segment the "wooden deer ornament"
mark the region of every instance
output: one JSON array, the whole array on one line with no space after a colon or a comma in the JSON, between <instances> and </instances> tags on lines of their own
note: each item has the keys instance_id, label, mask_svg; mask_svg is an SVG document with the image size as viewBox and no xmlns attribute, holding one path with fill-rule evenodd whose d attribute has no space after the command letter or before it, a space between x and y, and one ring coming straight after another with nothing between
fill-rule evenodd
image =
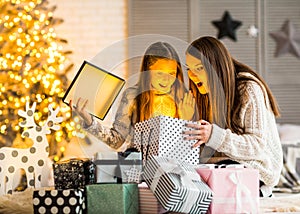
<instances>
[{"instance_id":1,"label":"wooden deer ornament","mask_svg":"<svg viewBox=\"0 0 300 214\"><path fill-rule=\"evenodd\" d=\"M27 186L36 188L41 187L42 170L46 163L49 153L49 146L48 141L46 135L51 133L51 129L56 130L61 129L58 123L62 122L62 117L56 117L59 111L59 106L54 111L51 104L48 106L49 112L48 118L44 124L40 126L35 123L34 114L36 107L36 103L34 103L30 109L28 101L26 104L26 111L20 110L18 111L18 115L26 119L18 124L25 129L22 134L23 137L28 137L33 140L33 145L29 148L21 149L19 148L3 147L0 150L0 195L12 193L13 189L13 179L16 172L20 169L24 169L27 179Z\"/></svg>"}]
</instances>

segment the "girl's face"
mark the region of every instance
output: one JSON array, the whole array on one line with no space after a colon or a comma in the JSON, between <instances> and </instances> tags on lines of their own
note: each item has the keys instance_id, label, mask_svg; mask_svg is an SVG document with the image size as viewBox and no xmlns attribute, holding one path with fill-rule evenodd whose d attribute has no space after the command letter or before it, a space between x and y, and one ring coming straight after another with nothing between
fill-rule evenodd
<instances>
[{"instance_id":1,"label":"girl's face","mask_svg":"<svg viewBox=\"0 0 300 214\"><path fill-rule=\"evenodd\" d=\"M160 59L153 64L148 68L151 70L151 81L150 79L152 89L156 90L158 93L162 94L169 93L173 84L174 83L176 79L177 69L177 64L176 60Z\"/></svg>"},{"instance_id":2,"label":"girl's face","mask_svg":"<svg viewBox=\"0 0 300 214\"><path fill-rule=\"evenodd\" d=\"M206 94L209 92L208 87L208 81L207 74L200 59L196 58L193 56L189 54L187 54L186 57L186 62L188 69L188 75L192 82L193 81L197 87L198 91L202 94Z\"/></svg>"}]
</instances>

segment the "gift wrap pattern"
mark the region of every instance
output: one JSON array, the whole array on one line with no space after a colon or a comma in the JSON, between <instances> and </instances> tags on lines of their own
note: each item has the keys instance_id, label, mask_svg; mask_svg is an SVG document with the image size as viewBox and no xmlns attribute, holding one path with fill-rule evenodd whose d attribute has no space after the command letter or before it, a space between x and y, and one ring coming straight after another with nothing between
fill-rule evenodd
<instances>
[{"instance_id":1,"label":"gift wrap pattern","mask_svg":"<svg viewBox=\"0 0 300 214\"><path fill-rule=\"evenodd\" d=\"M299 192L300 180L300 142L296 143L292 143L290 144L284 143L282 145L283 155L283 159L284 163L282 172L281 173L280 183L279 183L278 187L289 187L292 192ZM285 189L286 188L282 188L280 189L276 189L279 190L284 191Z\"/></svg>"},{"instance_id":2,"label":"gift wrap pattern","mask_svg":"<svg viewBox=\"0 0 300 214\"><path fill-rule=\"evenodd\" d=\"M211 202L213 194L210 188L202 181L200 177L192 166L187 163L181 162L177 160L173 159L164 158L164 157L153 156L150 160L147 161L144 171L144 178L146 182L157 199L163 207L165 209L169 211L188 213L206 213Z\"/></svg>"},{"instance_id":3,"label":"gift wrap pattern","mask_svg":"<svg viewBox=\"0 0 300 214\"><path fill-rule=\"evenodd\" d=\"M139 213L142 214L160 214L168 212L163 208L154 195L148 186L144 181L143 183L142 183L138 185L139 191Z\"/></svg>"},{"instance_id":4,"label":"gift wrap pattern","mask_svg":"<svg viewBox=\"0 0 300 214\"><path fill-rule=\"evenodd\" d=\"M121 157L120 165L122 178L122 183L141 183L142 173L142 153L140 152L131 152L127 157L123 158Z\"/></svg>"},{"instance_id":5,"label":"gift wrap pattern","mask_svg":"<svg viewBox=\"0 0 300 214\"><path fill-rule=\"evenodd\" d=\"M119 180L121 177L121 170L119 165L119 161L118 159L119 157L117 152L97 152L95 155L95 160L94 162L96 166L96 183L121 183L121 180Z\"/></svg>"},{"instance_id":6,"label":"gift wrap pattern","mask_svg":"<svg viewBox=\"0 0 300 214\"><path fill-rule=\"evenodd\" d=\"M139 152L132 152L127 157L123 157L122 153L114 152L99 152L95 154L95 160L94 162L96 166L96 183L141 183L142 163L142 154Z\"/></svg>"},{"instance_id":7,"label":"gift wrap pattern","mask_svg":"<svg viewBox=\"0 0 300 214\"><path fill-rule=\"evenodd\" d=\"M85 193L83 189L78 189L74 190L70 189L68 190L34 190L33 195L33 206L35 214L52 214L59 213L61 214L86 213Z\"/></svg>"},{"instance_id":8,"label":"gift wrap pattern","mask_svg":"<svg viewBox=\"0 0 300 214\"><path fill-rule=\"evenodd\" d=\"M222 165L220 166L212 164L202 164L194 167L195 169L212 190L214 192L214 196L208 213L217 214L222 213L226 214L239 213L259 213L259 175L258 170L254 169L246 168L242 165ZM227 167L225 168L219 168L221 167Z\"/></svg>"},{"instance_id":9,"label":"gift wrap pattern","mask_svg":"<svg viewBox=\"0 0 300 214\"><path fill-rule=\"evenodd\" d=\"M91 160L87 159L72 159L64 161L53 163L54 179L55 189L61 189L59 190L67 189L71 189L84 188L85 185L95 183L95 166L93 162Z\"/></svg>"},{"instance_id":10,"label":"gift wrap pattern","mask_svg":"<svg viewBox=\"0 0 300 214\"><path fill-rule=\"evenodd\" d=\"M195 165L199 163L199 147L195 148L192 148L192 145L196 143L196 140L183 140L183 131L191 130L191 128L186 127L185 124L190 121L164 116L158 116L147 120L140 122L135 125L134 144L137 149L143 153L143 157L144 165L146 160L150 158L154 155L173 159L177 159Z\"/></svg>"},{"instance_id":11,"label":"gift wrap pattern","mask_svg":"<svg viewBox=\"0 0 300 214\"><path fill-rule=\"evenodd\" d=\"M88 214L111 214L109 213L118 214L137 214L139 210L138 200L138 188L137 184L95 184L91 185L87 185L86 188L87 202L87 206Z\"/></svg>"}]
</instances>

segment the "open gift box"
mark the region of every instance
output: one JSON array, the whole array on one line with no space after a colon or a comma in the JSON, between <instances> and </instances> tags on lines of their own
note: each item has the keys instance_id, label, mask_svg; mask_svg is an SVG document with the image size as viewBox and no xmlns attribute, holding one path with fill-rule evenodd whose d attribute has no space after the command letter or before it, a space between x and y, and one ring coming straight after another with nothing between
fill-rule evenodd
<instances>
[{"instance_id":1,"label":"open gift box","mask_svg":"<svg viewBox=\"0 0 300 214\"><path fill-rule=\"evenodd\" d=\"M214 192L214 196L211 204L208 213L220 213L224 214L241 213L258 213L259 203L259 175L258 170L254 169L246 168L242 165L222 165L223 168L219 168L220 166L212 164L202 164L195 167L196 170L202 178Z\"/></svg>"},{"instance_id":2,"label":"open gift box","mask_svg":"<svg viewBox=\"0 0 300 214\"><path fill-rule=\"evenodd\" d=\"M157 116L141 122L135 124L134 140L134 144L137 149L143 153L143 164L145 165L147 160L154 156L160 156L168 158L175 159L189 163L195 165L199 163L199 148L192 148L192 145L196 143L196 140L183 140L183 131L191 130L191 128L185 126L187 122L190 122L195 123L195 122L164 116Z\"/></svg>"}]
</instances>

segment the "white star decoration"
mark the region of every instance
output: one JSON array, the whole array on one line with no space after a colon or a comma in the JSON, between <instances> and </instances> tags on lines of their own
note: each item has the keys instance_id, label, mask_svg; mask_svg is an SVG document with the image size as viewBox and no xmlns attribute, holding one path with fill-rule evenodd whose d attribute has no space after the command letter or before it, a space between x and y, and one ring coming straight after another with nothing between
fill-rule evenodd
<instances>
[{"instance_id":1,"label":"white star decoration","mask_svg":"<svg viewBox=\"0 0 300 214\"><path fill-rule=\"evenodd\" d=\"M248 29L247 32L250 37L255 38L257 37L259 32L257 28L256 29L255 25L251 25Z\"/></svg>"},{"instance_id":2,"label":"white star decoration","mask_svg":"<svg viewBox=\"0 0 300 214\"><path fill-rule=\"evenodd\" d=\"M283 25L281 29L281 31L276 32L272 32L271 31L270 36L276 41L277 45L275 56L276 57L278 57L286 53L290 53L294 55L298 58L300 58L300 32L296 32L296 30L294 26L291 21L287 20Z\"/></svg>"}]
</instances>

